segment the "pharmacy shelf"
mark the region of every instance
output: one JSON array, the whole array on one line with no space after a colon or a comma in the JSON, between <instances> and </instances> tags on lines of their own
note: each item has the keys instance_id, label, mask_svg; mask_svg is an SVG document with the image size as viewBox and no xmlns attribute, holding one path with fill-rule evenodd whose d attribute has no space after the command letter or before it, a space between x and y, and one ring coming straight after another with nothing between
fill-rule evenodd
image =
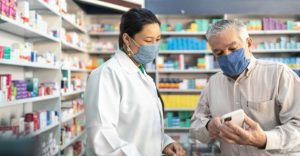
<instances>
[{"instance_id":1,"label":"pharmacy shelf","mask_svg":"<svg viewBox=\"0 0 300 156\"><path fill-rule=\"evenodd\" d=\"M159 54L211 54L213 53L209 50L161 50L160 49Z\"/></svg>"},{"instance_id":2,"label":"pharmacy shelf","mask_svg":"<svg viewBox=\"0 0 300 156\"><path fill-rule=\"evenodd\" d=\"M78 90L70 92L64 93L61 94L62 97L74 95L84 93L85 90L81 89L83 90Z\"/></svg>"},{"instance_id":3,"label":"pharmacy shelf","mask_svg":"<svg viewBox=\"0 0 300 156\"><path fill-rule=\"evenodd\" d=\"M3 102L0 104L0 108L3 107L8 107L22 104L27 103L37 102L42 101L58 98L61 96L57 93L58 94L44 96L29 98L17 100L7 102Z\"/></svg>"},{"instance_id":4,"label":"pharmacy shelf","mask_svg":"<svg viewBox=\"0 0 300 156\"><path fill-rule=\"evenodd\" d=\"M161 35L165 35L165 36L169 35L184 36L194 36L201 35L202 36L206 34L206 32L187 32L183 31L181 32L162 32Z\"/></svg>"},{"instance_id":5,"label":"pharmacy shelf","mask_svg":"<svg viewBox=\"0 0 300 156\"><path fill-rule=\"evenodd\" d=\"M73 68L62 67L62 70L70 70L72 72L81 72L86 73L84 72L89 72L91 71L87 69Z\"/></svg>"},{"instance_id":6,"label":"pharmacy shelf","mask_svg":"<svg viewBox=\"0 0 300 156\"><path fill-rule=\"evenodd\" d=\"M119 32L90 32L89 35L92 36L118 36L119 34Z\"/></svg>"},{"instance_id":7,"label":"pharmacy shelf","mask_svg":"<svg viewBox=\"0 0 300 156\"><path fill-rule=\"evenodd\" d=\"M249 35L283 35L296 34L300 34L300 30L263 30L261 31L248 31Z\"/></svg>"},{"instance_id":8,"label":"pharmacy shelf","mask_svg":"<svg viewBox=\"0 0 300 156\"><path fill-rule=\"evenodd\" d=\"M86 50L83 48L81 48L75 45L68 43L64 41L61 41L62 45L62 49L68 51L74 51L86 53Z\"/></svg>"},{"instance_id":9,"label":"pharmacy shelf","mask_svg":"<svg viewBox=\"0 0 300 156\"><path fill-rule=\"evenodd\" d=\"M28 137L34 137L39 135L45 132L50 130L55 127L59 125L59 123L55 123L51 125L46 127L47 128L41 129L39 130L32 133L33 134L28 135Z\"/></svg>"},{"instance_id":10,"label":"pharmacy shelf","mask_svg":"<svg viewBox=\"0 0 300 156\"><path fill-rule=\"evenodd\" d=\"M251 51L256 54L263 53L296 53L300 52L300 49L256 49Z\"/></svg>"},{"instance_id":11,"label":"pharmacy shelf","mask_svg":"<svg viewBox=\"0 0 300 156\"><path fill-rule=\"evenodd\" d=\"M194 108L165 108L164 112L165 111L170 111L168 112L177 111L191 111L191 112L195 111L196 108L192 109Z\"/></svg>"},{"instance_id":12,"label":"pharmacy shelf","mask_svg":"<svg viewBox=\"0 0 300 156\"><path fill-rule=\"evenodd\" d=\"M201 93L202 89L160 89L158 90L162 93Z\"/></svg>"},{"instance_id":13,"label":"pharmacy shelf","mask_svg":"<svg viewBox=\"0 0 300 156\"><path fill-rule=\"evenodd\" d=\"M157 72L162 73L176 73L180 74L181 73L185 74L194 73L216 73L222 70L218 69L206 70L195 69L192 69L190 70L160 70Z\"/></svg>"},{"instance_id":14,"label":"pharmacy shelf","mask_svg":"<svg viewBox=\"0 0 300 156\"><path fill-rule=\"evenodd\" d=\"M291 69L296 71L300 71L300 68L291 68Z\"/></svg>"},{"instance_id":15,"label":"pharmacy shelf","mask_svg":"<svg viewBox=\"0 0 300 156\"><path fill-rule=\"evenodd\" d=\"M65 119L62 119L61 124L69 121L79 116L84 114L84 111L83 111L76 113L73 115Z\"/></svg>"},{"instance_id":16,"label":"pharmacy shelf","mask_svg":"<svg viewBox=\"0 0 300 156\"><path fill-rule=\"evenodd\" d=\"M76 136L72 138L72 140L65 144L60 147L61 152L62 151L69 146L76 142L86 131L85 130L83 131L79 134Z\"/></svg>"},{"instance_id":17,"label":"pharmacy shelf","mask_svg":"<svg viewBox=\"0 0 300 156\"><path fill-rule=\"evenodd\" d=\"M43 0L26 0L28 1L30 6L30 10L35 10L40 13L55 14L53 15L60 16L59 10L54 8L48 4Z\"/></svg>"},{"instance_id":18,"label":"pharmacy shelf","mask_svg":"<svg viewBox=\"0 0 300 156\"><path fill-rule=\"evenodd\" d=\"M0 30L19 36L26 38L31 38L31 39L35 38L41 40L41 39L44 40L44 39L56 42L60 42L60 40L48 34L43 33L36 30L35 29L14 20L0 15Z\"/></svg>"},{"instance_id":19,"label":"pharmacy shelf","mask_svg":"<svg viewBox=\"0 0 300 156\"><path fill-rule=\"evenodd\" d=\"M169 128L165 128L165 131L189 131L189 128L179 128L173 127L175 128L171 127L167 127Z\"/></svg>"},{"instance_id":20,"label":"pharmacy shelf","mask_svg":"<svg viewBox=\"0 0 300 156\"><path fill-rule=\"evenodd\" d=\"M115 54L116 50L111 50L113 51L89 51L88 54L101 55L110 55Z\"/></svg>"},{"instance_id":21,"label":"pharmacy shelf","mask_svg":"<svg viewBox=\"0 0 300 156\"><path fill-rule=\"evenodd\" d=\"M19 60L12 60L0 59L0 64L14 66L19 66L23 67L36 68L51 69L60 69L59 65L57 66L52 65L48 64L44 64L40 63L31 62Z\"/></svg>"},{"instance_id":22,"label":"pharmacy shelf","mask_svg":"<svg viewBox=\"0 0 300 156\"><path fill-rule=\"evenodd\" d=\"M65 29L75 31L73 30L78 31L84 33L88 32L84 29L84 28L73 22L66 17L66 15L62 15L62 19L63 19L62 25Z\"/></svg>"}]
</instances>

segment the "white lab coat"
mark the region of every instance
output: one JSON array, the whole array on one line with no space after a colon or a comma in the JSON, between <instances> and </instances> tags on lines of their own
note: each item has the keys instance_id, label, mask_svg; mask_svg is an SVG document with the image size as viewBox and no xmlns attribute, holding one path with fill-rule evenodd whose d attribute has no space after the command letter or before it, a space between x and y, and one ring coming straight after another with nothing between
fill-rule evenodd
<instances>
[{"instance_id":1,"label":"white lab coat","mask_svg":"<svg viewBox=\"0 0 300 156\"><path fill-rule=\"evenodd\" d=\"M173 142L174 142L170 137L164 134L163 125L163 117L162 106L157 94L154 81L151 77L146 74L143 74L124 52L118 50L114 56L100 67L93 71L89 77L85 97L85 104L87 135L87 149L88 155L97 155L106 156L110 155L143 156L160 156L165 146Z\"/></svg>"}]
</instances>

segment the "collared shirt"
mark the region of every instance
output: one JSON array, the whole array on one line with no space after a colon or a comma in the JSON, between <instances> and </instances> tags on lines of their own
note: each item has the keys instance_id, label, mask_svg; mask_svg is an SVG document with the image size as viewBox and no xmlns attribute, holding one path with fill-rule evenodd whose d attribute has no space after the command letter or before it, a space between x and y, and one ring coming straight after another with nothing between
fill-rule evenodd
<instances>
[{"instance_id":1,"label":"collared shirt","mask_svg":"<svg viewBox=\"0 0 300 156\"><path fill-rule=\"evenodd\" d=\"M97 155L98 156L116 156L160 156L163 150L166 146L174 141L164 133L164 122L162 109L162 105L158 97L153 79L147 73L143 73L139 69L125 53L121 51L117 51L114 57L104 63L103 65L92 72L89 78L85 95L85 107L87 134L87 151L89 156Z\"/></svg>"},{"instance_id":2,"label":"collared shirt","mask_svg":"<svg viewBox=\"0 0 300 156\"><path fill-rule=\"evenodd\" d=\"M248 116L261 125L267 137L266 149L261 149L251 146L237 145L229 144L224 141L220 140L222 156L250 156L254 155L257 156L278 155L282 156L295 155L300 155L300 141L300 79L293 71L284 64L259 60L252 57L246 70L235 80L226 76L221 71L211 77L199 101L197 109L192 118L192 125L190 131L191 137L205 143L213 141L209 136L208 131L205 126L212 117L220 116L238 109L243 109Z\"/></svg>"}]
</instances>

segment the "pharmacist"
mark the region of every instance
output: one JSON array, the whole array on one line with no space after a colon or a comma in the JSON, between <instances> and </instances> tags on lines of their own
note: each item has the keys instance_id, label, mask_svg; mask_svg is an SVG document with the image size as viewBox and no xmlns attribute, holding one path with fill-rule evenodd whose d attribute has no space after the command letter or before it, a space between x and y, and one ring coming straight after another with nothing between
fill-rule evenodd
<instances>
[{"instance_id":1,"label":"pharmacist","mask_svg":"<svg viewBox=\"0 0 300 156\"><path fill-rule=\"evenodd\" d=\"M254 58L251 52L253 41L249 36L245 26L242 22L235 20L222 20L211 26L206 35L213 52L217 59L222 71L212 76L201 97L196 111L192 118L192 125L190 131L192 138L200 141L203 143L208 143L216 140L220 141L222 155L227 156L247 155L264 156L275 155L277 156L300 155L300 78L289 68L283 64L258 60ZM220 120L220 116L238 109L243 109L246 115L243 128L239 127L231 121L221 124Z\"/></svg>"},{"instance_id":2,"label":"pharmacist","mask_svg":"<svg viewBox=\"0 0 300 156\"><path fill-rule=\"evenodd\" d=\"M96 155L100 156L119 156L123 155L130 156L159 156L163 153L170 155L183 156L185 152L181 146L164 133L164 129L163 106L161 102L153 80L145 71L143 64L152 62L158 53L161 35L160 30L160 22L153 13L145 9L131 9L122 16L120 27L119 45L119 49L114 56L100 67L93 71L89 77L87 87L85 98L85 107L87 127L87 136L88 155L92 156Z\"/></svg>"}]
</instances>

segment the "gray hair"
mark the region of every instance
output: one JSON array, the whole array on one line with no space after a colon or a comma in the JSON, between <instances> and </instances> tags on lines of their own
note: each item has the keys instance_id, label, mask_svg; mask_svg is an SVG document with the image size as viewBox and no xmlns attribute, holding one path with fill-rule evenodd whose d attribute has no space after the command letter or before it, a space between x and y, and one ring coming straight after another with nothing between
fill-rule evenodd
<instances>
[{"instance_id":1,"label":"gray hair","mask_svg":"<svg viewBox=\"0 0 300 156\"><path fill-rule=\"evenodd\" d=\"M206 33L206 37L208 41L211 36L214 36L218 34L224 30L229 29L227 28L234 27L239 32L241 40L244 42L249 36L247 29L247 28L244 23L238 20L222 20L220 21L219 21L210 26Z\"/></svg>"}]
</instances>

